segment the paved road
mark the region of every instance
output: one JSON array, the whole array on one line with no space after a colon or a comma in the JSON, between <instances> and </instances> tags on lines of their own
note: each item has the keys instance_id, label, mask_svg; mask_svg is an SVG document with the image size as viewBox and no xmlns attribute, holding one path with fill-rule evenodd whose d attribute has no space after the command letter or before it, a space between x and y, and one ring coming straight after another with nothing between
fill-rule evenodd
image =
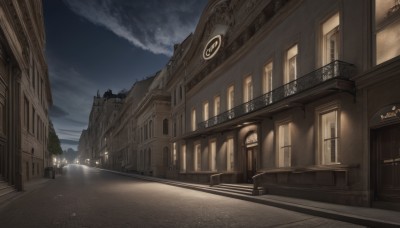
<instances>
[{"instance_id":1,"label":"paved road","mask_svg":"<svg viewBox=\"0 0 400 228\"><path fill-rule=\"evenodd\" d=\"M53 180L48 181L45 185L19 198L0 210L0 227L8 228L21 227L76 227L81 228L88 227L92 228L97 227L356 227L355 225L308 215L254 203L187 189L156 183L139 180L84 166L74 165L68 165L66 174Z\"/></svg>"}]
</instances>

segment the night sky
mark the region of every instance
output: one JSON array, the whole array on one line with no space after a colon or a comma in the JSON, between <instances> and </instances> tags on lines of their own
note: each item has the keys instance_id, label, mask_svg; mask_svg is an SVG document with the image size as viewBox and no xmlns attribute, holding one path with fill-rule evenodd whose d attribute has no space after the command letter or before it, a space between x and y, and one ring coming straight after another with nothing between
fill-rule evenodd
<instances>
[{"instance_id":1,"label":"night sky","mask_svg":"<svg viewBox=\"0 0 400 228\"><path fill-rule=\"evenodd\" d=\"M46 36L46 54L53 99L53 106L50 112L50 116L64 149L70 148L77 149L78 140L83 129L87 128L93 98L99 90L101 96L108 89L112 89L114 93L130 88L136 80L142 79L153 74L164 67L172 54L173 45L182 41L193 31L206 4L207 0L98 0L43 0L44 9Z\"/></svg>"}]
</instances>

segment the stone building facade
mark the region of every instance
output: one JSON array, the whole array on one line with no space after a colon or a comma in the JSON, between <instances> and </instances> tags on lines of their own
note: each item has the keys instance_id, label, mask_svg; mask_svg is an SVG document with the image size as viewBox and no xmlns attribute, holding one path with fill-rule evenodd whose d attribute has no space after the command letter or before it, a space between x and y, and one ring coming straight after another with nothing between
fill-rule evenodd
<instances>
[{"instance_id":1,"label":"stone building facade","mask_svg":"<svg viewBox=\"0 0 400 228\"><path fill-rule=\"evenodd\" d=\"M172 130L168 133L169 145L164 152L151 148L151 158L155 152L162 157L165 177L187 181L208 183L210 179L225 182L249 182L263 189L264 194L277 194L352 205L399 207L400 191L400 158L399 154L400 116L400 95L397 91L400 85L400 2L381 0L354 0L350 1L328 0L275 0L267 1L211 0L207 5L194 32L180 44L175 45L173 56L163 70L165 83L159 94L170 93L168 126ZM143 137L142 128L148 125L157 101L145 97L137 104L144 104L135 115L136 137ZM142 138L136 144L137 164L136 171L148 175L156 174L146 170L146 164L154 164L145 151L147 141ZM154 123L155 130L165 126Z\"/></svg>"},{"instance_id":2,"label":"stone building facade","mask_svg":"<svg viewBox=\"0 0 400 228\"><path fill-rule=\"evenodd\" d=\"M31 179L43 176L44 168L50 165L47 144L49 120L48 111L52 103L51 92L44 52L45 35L43 18L42 1L36 0L32 1L0 1L0 176L10 184L15 186L19 190L23 190L23 184Z\"/></svg>"}]
</instances>

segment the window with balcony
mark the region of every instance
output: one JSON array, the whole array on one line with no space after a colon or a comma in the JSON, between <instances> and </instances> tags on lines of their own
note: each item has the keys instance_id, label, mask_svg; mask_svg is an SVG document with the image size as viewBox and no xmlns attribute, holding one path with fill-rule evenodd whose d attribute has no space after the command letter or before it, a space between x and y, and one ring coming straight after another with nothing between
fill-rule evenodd
<instances>
[{"instance_id":1,"label":"window with balcony","mask_svg":"<svg viewBox=\"0 0 400 228\"><path fill-rule=\"evenodd\" d=\"M209 165L210 171L216 171L216 142L215 140L210 142L209 153Z\"/></svg>"},{"instance_id":2,"label":"window with balcony","mask_svg":"<svg viewBox=\"0 0 400 228\"><path fill-rule=\"evenodd\" d=\"M323 62L322 60L323 65L326 65L334 61L339 59L339 43L340 37L339 28L340 22L339 13L337 13L331 17L323 23L322 28L322 36L323 34L322 43L322 50Z\"/></svg>"},{"instance_id":3,"label":"window with balcony","mask_svg":"<svg viewBox=\"0 0 400 228\"><path fill-rule=\"evenodd\" d=\"M244 93L243 100L244 103L249 101L253 99L253 87L252 78L251 76L247 76L244 80L243 88Z\"/></svg>"},{"instance_id":4,"label":"window with balcony","mask_svg":"<svg viewBox=\"0 0 400 228\"><path fill-rule=\"evenodd\" d=\"M229 138L228 140L227 138L227 171L230 172L234 170L234 140L233 138Z\"/></svg>"},{"instance_id":5,"label":"window with balcony","mask_svg":"<svg viewBox=\"0 0 400 228\"><path fill-rule=\"evenodd\" d=\"M194 109L192 109L191 116L191 123L192 131L196 131L197 127L196 118L196 110Z\"/></svg>"},{"instance_id":6,"label":"window with balcony","mask_svg":"<svg viewBox=\"0 0 400 228\"><path fill-rule=\"evenodd\" d=\"M245 108L246 112L249 112L253 110L254 108L254 107L252 102L248 102L251 101L253 98L253 87L252 78L251 76L247 76L244 81L243 88L244 86L243 90L244 94L243 99L245 100L243 100L245 104Z\"/></svg>"},{"instance_id":7,"label":"window with balcony","mask_svg":"<svg viewBox=\"0 0 400 228\"><path fill-rule=\"evenodd\" d=\"M233 85L229 87L228 86L227 95L227 110L229 110L233 108L234 106L234 87Z\"/></svg>"},{"instance_id":8,"label":"window with balcony","mask_svg":"<svg viewBox=\"0 0 400 228\"><path fill-rule=\"evenodd\" d=\"M277 142L278 148L278 154L277 159L278 167L290 167L291 165L291 143L290 126L290 122L285 122L287 123L283 123L278 126L278 144Z\"/></svg>"},{"instance_id":9,"label":"window with balcony","mask_svg":"<svg viewBox=\"0 0 400 228\"><path fill-rule=\"evenodd\" d=\"M273 87L272 88L273 78L273 63L272 61L270 62L264 66L263 79L263 94L265 94L269 93L268 95L265 95L265 103L268 104L272 103L272 93L270 93L272 91Z\"/></svg>"},{"instance_id":10,"label":"window with balcony","mask_svg":"<svg viewBox=\"0 0 400 228\"><path fill-rule=\"evenodd\" d=\"M400 49L398 44L400 43L400 0L375 0L375 25L376 47L376 64L379 64L391 59L400 55Z\"/></svg>"},{"instance_id":11,"label":"window with balcony","mask_svg":"<svg viewBox=\"0 0 400 228\"><path fill-rule=\"evenodd\" d=\"M288 96L293 94L296 93L297 89L296 85L293 81L297 79L298 69L297 62L298 50L298 46L297 44L293 46L286 52L285 67L285 76L284 80L285 88L285 96Z\"/></svg>"},{"instance_id":12,"label":"window with balcony","mask_svg":"<svg viewBox=\"0 0 400 228\"><path fill-rule=\"evenodd\" d=\"M194 171L200 171L201 169L201 149L200 144L195 144L194 147Z\"/></svg>"},{"instance_id":13,"label":"window with balcony","mask_svg":"<svg viewBox=\"0 0 400 228\"><path fill-rule=\"evenodd\" d=\"M214 99L214 116L216 116L220 114L220 96L215 96Z\"/></svg>"},{"instance_id":14,"label":"window with balcony","mask_svg":"<svg viewBox=\"0 0 400 228\"><path fill-rule=\"evenodd\" d=\"M285 65L286 65L285 84L295 80L297 79L297 71L298 69L297 64L298 46L297 44L293 46L286 52L286 56Z\"/></svg>"},{"instance_id":15,"label":"window with balcony","mask_svg":"<svg viewBox=\"0 0 400 228\"><path fill-rule=\"evenodd\" d=\"M272 91L272 86L273 68L273 64L274 63L270 62L264 66L263 83L263 92L264 94Z\"/></svg>"},{"instance_id":16,"label":"window with balcony","mask_svg":"<svg viewBox=\"0 0 400 228\"><path fill-rule=\"evenodd\" d=\"M209 102L207 101L203 103L203 121L205 121L209 119Z\"/></svg>"}]
</instances>

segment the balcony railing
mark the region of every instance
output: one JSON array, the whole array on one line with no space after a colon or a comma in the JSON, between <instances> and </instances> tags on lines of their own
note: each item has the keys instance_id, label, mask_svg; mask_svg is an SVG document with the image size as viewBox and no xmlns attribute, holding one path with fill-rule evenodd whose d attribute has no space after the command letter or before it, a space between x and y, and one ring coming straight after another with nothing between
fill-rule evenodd
<instances>
[{"instance_id":1,"label":"balcony railing","mask_svg":"<svg viewBox=\"0 0 400 228\"><path fill-rule=\"evenodd\" d=\"M254 111L256 111L289 97L316 86L325 82L331 79L340 79L349 80L351 73L355 67L351 64L340 61L334 61L324 66L297 79L279 87L248 102L242 104L220 114L198 124L198 130L199 130L214 126L245 115Z\"/></svg>"}]
</instances>

